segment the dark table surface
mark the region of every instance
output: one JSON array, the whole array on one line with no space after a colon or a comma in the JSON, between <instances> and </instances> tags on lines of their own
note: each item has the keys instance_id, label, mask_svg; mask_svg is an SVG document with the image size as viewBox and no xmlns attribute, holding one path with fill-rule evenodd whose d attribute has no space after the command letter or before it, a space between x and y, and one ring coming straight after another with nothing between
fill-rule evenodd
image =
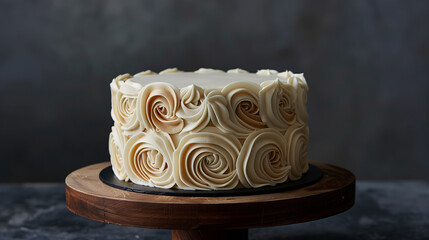
<instances>
[{"instance_id":1,"label":"dark table surface","mask_svg":"<svg viewBox=\"0 0 429 240\"><path fill-rule=\"evenodd\" d=\"M249 239L372 239L376 240L387 239L429 239L429 182L415 181L387 181L383 182L367 181L357 181L357 189L356 204L352 209L338 215L315 221L285 226L253 229L249 230ZM0 184L0 239L4 240L15 239L103 239L170 239L170 230L145 229L112 225L86 219L69 212L65 205L65 199L64 184Z\"/></svg>"}]
</instances>

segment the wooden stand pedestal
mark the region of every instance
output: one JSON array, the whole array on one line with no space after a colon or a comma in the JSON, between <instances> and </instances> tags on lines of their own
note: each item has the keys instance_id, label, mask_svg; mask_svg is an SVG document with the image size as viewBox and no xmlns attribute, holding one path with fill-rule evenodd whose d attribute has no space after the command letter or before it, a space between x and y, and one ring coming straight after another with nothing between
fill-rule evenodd
<instances>
[{"instance_id":1,"label":"wooden stand pedestal","mask_svg":"<svg viewBox=\"0 0 429 240\"><path fill-rule=\"evenodd\" d=\"M324 174L321 180L309 186L283 192L257 195L224 197L184 197L146 194L131 192L110 187L99 180L99 172L111 163L105 162L88 166L75 171L68 175L65 181L66 185L66 203L69 210L74 213L93 220L120 225L149 228L172 229L172 239L247 239L249 228L282 225L310 221L334 215L342 212L353 206L355 198L355 176L347 170L332 165L316 162L310 162L321 169Z\"/></svg>"}]
</instances>

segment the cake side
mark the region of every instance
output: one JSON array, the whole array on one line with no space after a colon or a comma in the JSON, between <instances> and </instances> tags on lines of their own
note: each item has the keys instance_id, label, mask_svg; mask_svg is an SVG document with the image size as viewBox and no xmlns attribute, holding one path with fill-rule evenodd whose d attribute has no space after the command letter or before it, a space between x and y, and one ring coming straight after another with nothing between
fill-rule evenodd
<instances>
[{"instance_id":1,"label":"cake side","mask_svg":"<svg viewBox=\"0 0 429 240\"><path fill-rule=\"evenodd\" d=\"M308 115L306 109L308 87L303 75L288 71L280 73L273 70L262 70L254 74L238 69L230 70L226 73L220 70L200 69L192 73L181 72L176 69L167 69L158 74L148 71L142 72L132 76L128 74L121 75L114 79L110 85L112 96L112 117L115 123L109 139L109 150L114 173L119 179L153 187L195 190L224 190L244 187L255 188L298 179L308 170L307 149L309 134L307 124Z\"/></svg>"}]
</instances>

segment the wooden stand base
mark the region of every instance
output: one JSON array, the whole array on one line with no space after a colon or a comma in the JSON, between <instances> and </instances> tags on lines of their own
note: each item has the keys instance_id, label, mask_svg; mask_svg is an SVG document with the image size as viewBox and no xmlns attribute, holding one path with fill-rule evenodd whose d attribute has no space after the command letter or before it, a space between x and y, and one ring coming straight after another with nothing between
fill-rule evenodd
<instances>
[{"instance_id":1,"label":"wooden stand base","mask_svg":"<svg viewBox=\"0 0 429 240\"><path fill-rule=\"evenodd\" d=\"M315 162L310 163L322 169L324 174L321 180L311 185L301 188L278 193L244 196L218 197L188 197L155 195L131 192L114 188L102 183L99 177L99 172L111 163L106 162L88 166L73 172L66 177L66 204L70 211L84 217L94 220L113 224L138 227L172 229L172 239L247 239L247 228L282 225L310 221L334 215L344 211L353 206L355 198L355 178L353 174L346 170L332 165Z\"/></svg>"}]
</instances>

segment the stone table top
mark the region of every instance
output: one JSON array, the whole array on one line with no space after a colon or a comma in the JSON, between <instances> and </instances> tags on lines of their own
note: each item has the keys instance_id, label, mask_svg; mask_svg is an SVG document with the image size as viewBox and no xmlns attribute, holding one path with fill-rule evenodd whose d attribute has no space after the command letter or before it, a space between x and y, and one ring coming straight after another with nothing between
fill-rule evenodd
<instances>
[{"instance_id":1,"label":"stone table top","mask_svg":"<svg viewBox=\"0 0 429 240\"><path fill-rule=\"evenodd\" d=\"M352 209L332 217L310 222L277 227L249 229L249 239L341 239L352 240L371 239L375 240L388 239L429 239L429 182L415 181L357 181L356 204ZM62 239L66 240L87 239L111 240L116 239L170 239L170 230L147 229L118 226L97 222L80 217L68 211L65 204L65 195L64 184L58 183L43 183L39 184L0 184L0 240L20 239Z\"/></svg>"}]
</instances>

